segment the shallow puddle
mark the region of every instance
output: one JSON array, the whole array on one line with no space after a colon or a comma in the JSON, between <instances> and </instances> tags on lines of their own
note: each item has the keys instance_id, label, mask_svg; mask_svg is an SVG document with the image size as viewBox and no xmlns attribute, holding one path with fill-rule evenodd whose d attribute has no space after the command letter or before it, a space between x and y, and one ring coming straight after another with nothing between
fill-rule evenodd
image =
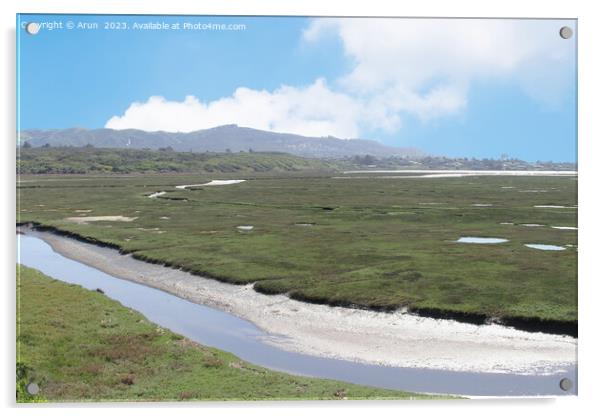
<instances>
[{"instance_id":1,"label":"shallow puddle","mask_svg":"<svg viewBox=\"0 0 602 416\"><path fill-rule=\"evenodd\" d=\"M559 209L563 209L578 208L575 206L571 207L567 206L551 205L536 205L533 207L538 208L546 208Z\"/></svg>"},{"instance_id":2,"label":"shallow puddle","mask_svg":"<svg viewBox=\"0 0 602 416\"><path fill-rule=\"evenodd\" d=\"M495 244L502 243L510 241L509 240L502 238L480 237L460 237L456 242L462 243L481 244Z\"/></svg>"},{"instance_id":3,"label":"shallow puddle","mask_svg":"<svg viewBox=\"0 0 602 416\"><path fill-rule=\"evenodd\" d=\"M525 244L525 246L531 248L539 250L552 251L561 251L566 250L566 248L561 246L554 245L540 244Z\"/></svg>"}]
</instances>

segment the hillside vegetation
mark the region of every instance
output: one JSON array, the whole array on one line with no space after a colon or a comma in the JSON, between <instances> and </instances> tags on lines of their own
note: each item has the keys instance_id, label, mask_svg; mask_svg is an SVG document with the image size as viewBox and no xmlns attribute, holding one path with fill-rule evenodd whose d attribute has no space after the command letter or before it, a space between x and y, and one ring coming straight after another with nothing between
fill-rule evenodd
<instances>
[{"instance_id":1,"label":"hillside vegetation","mask_svg":"<svg viewBox=\"0 0 602 416\"><path fill-rule=\"evenodd\" d=\"M118 149L99 149L91 147L78 148L72 147L50 148L21 148L17 163L17 173L26 174L66 174L147 173L220 173L251 172L326 171L334 169L334 165L318 160L304 158L283 153L206 153L176 152L168 148L160 150Z\"/></svg>"}]
</instances>

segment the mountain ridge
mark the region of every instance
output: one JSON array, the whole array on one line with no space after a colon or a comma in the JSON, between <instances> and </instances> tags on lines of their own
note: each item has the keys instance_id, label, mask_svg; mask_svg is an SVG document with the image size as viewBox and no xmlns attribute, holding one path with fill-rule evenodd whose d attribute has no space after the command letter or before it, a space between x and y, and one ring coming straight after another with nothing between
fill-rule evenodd
<instances>
[{"instance_id":1,"label":"mountain ridge","mask_svg":"<svg viewBox=\"0 0 602 416\"><path fill-rule=\"evenodd\" d=\"M286 133L280 133L249 128L230 124L187 133L158 131L150 132L135 129L117 130L104 128L94 129L77 128L57 129L29 129L21 132L21 144L26 142L35 147L49 145L53 147L64 146L82 147L88 145L103 148L113 148L156 149L170 147L177 151L208 152L222 152L226 151L237 152L251 150L261 152L282 152L304 157L317 158L341 158L359 155L370 155L378 157L396 156L407 157L422 157L426 155L419 149L390 147L373 140L363 139L342 139L330 136L324 137L312 137Z\"/></svg>"}]
</instances>

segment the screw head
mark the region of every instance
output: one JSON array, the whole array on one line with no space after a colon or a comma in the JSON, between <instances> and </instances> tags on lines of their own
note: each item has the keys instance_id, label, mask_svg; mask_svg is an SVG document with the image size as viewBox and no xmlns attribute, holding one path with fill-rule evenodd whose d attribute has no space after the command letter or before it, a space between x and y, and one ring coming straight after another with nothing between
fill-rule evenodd
<instances>
[{"instance_id":1,"label":"screw head","mask_svg":"<svg viewBox=\"0 0 602 416\"><path fill-rule=\"evenodd\" d=\"M38 394L40 390L38 385L36 384L38 383L31 383L27 384L26 389L29 394L34 395Z\"/></svg>"},{"instance_id":2,"label":"screw head","mask_svg":"<svg viewBox=\"0 0 602 416\"><path fill-rule=\"evenodd\" d=\"M569 27L567 26L565 26L561 28L559 32L561 38L566 39L567 39L571 38L573 34L573 30Z\"/></svg>"},{"instance_id":3,"label":"screw head","mask_svg":"<svg viewBox=\"0 0 602 416\"><path fill-rule=\"evenodd\" d=\"M573 383L572 382L569 378L565 378L561 379L559 384L560 388L564 391L569 391L572 387Z\"/></svg>"},{"instance_id":4,"label":"screw head","mask_svg":"<svg viewBox=\"0 0 602 416\"><path fill-rule=\"evenodd\" d=\"M34 22L30 22L26 24L25 29L28 34L33 35L37 34L39 32L40 28L40 27L39 23Z\"/></svg>"}]
</instances>

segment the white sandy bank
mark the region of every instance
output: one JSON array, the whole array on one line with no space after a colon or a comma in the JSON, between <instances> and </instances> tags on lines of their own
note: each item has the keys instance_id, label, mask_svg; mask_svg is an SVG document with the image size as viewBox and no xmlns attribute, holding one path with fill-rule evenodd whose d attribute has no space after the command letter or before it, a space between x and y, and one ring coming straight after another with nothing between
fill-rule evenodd
<instances>
[{"instance_id":1,"label":"white sandy bank","mask_svg":"<svg viewBox=\"0 0 602 416\"><path fill-rule=\"evenodd\" d=\"M414 177L435 178L473 176L577 176L577 171L525 170L412 170L406 169L408 170L364 170L344 171L343 174L359 174L382 173L415 174L422 174L419 176L411 176Z\"/></svg>"},{"instance_id":2,"label":"white sandy bank","mask_svg":"<svg viewBox=\"0 0 602 416\"><path fill-rule=\"evenodd\" d=\"M115 250L102 248L46 233L33 233L48 242L58 252L65 256L97 268L109 274L157 288L194 302L221 309L252 322L267 332L285 337L271 337L265 341L287 350L322 356L390 366L428 368L478 372L551 373L564 366L576 363L576 339L564 336L525 332L497 325L480 326L452 321L417 317L403 312L387 313L311 304L292 300L283 295L269 296L258 293L250 285L238 286L196 276L180 271L135 260L130 256L119 255Z\"/></svg>"},{"instance_id":3,"label":"white sandy bank","mask_svg":"<svg viewBox=\"0 0 602 416\"><path fill-rule=\"evenodd\" d=\"M212 181L205 183L201 184L181 185L176 186L177 189L185 189L190 187L205 186L219 186L235 184L244 182L247 180L212 180Z\"/></svg>"},{"instance_id":4,"label":"white sandy bank","mask_svg":"<svg viewBox=\"0 0 602 416\"><path fill-rule=\"evenodd\" d=\"M65 220L71 222L81 224L85 224L91 222L107 221L114 222L131 222L137 219L137 217L129 217L118 215L113 216L91 216L69 217L65 218Z\"/></svg>"}]
</instances>

